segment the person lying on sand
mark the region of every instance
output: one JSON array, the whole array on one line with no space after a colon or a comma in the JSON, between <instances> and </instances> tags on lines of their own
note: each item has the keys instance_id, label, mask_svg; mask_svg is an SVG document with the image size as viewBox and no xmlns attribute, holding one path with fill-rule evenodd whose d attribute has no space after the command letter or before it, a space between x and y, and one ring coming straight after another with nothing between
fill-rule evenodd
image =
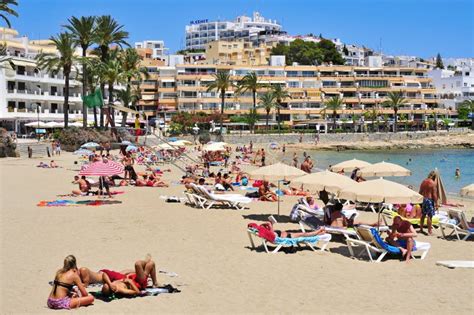
<instances>
[{"instance_id":1,"label":"person lying on sand","mask_svg":"<svg viewBox=\"0 0 474 315\"><path fill-rule=\"evenodd\" d=\"M64 260L63 267L57 271L54 279L53 286L48 298L47 303L48 307L52 309L69 309L92 304L94 301L94 297L88 294L83 283L82 282L77 268L76 259L73 255L69 255ZM81 296L78 295L72 287L77 286Z\"/></svg>"},{"instance_id":2,"label":"person lying on sand","mask_svg":"<svg viewBox=\"0 0 474 315\"><path fill-rule=\"evenodd\" d=\"M51 160L49 166L51 168L58 168L59 167L55 161L53 160Z\"/></svg>"},{"instance_id":3,"label":"person lying on sand","mask_svg":"<svg viewBox=\"0 0 474 315\"><path fill-rule=\"evenodd\" d=\"M398 247L401 251L407 263L411 258L411 253L415 244L414 238L418 235L410 222L402 219L402 218L397 216L393 219L392 230L390 234L386 239L386 240L390 245Z\"/></svg>"},{"instance_id":4,"label":"person lying on sand","mask_svg":"<svg viewBox=\"0 0 474 315\"><path fill-rule=\"evenodd\" d=\"M271 191L270 190L268 181L264 180L258 189L259 196L259 200L264 201L277 201L278 199L276 195L276 194Z\"/></svg>"},{"instance_id":5,"label":"person lying on sand","mask_svg":"<svg viewBox=\"0 0 474 315\"><path fill-rule=\"evenodd\" d=\"M282 189L282 190L285 195L296 196L308 196L309 194L309 192L304 190L302 186L299 189L294 187L290 187L287 189Z\"/></svg>"},{"instance_id":6,"label":"person lying on sand","mask_svg":"<svg viewBox=\"0 0 474 315\"><path fill-rule=\"evenodd\" d=\"M147 174L143 175L143 179L137 179L136 184L137 187L146 187L144 186L151 187L168 187L168 183L167 185L164 181L162 181L157 177L150 175L145 175Z\"/></svg>"}]
</instances>

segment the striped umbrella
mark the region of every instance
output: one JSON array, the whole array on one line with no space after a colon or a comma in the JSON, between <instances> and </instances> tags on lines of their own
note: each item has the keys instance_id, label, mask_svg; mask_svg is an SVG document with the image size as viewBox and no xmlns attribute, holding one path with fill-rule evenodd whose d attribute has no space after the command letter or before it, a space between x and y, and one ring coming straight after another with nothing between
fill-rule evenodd
<instances>
[{"instance_id":1,"label":"striped umbrella","mask_svg":"<svg viewBox=\"0 0 474 315\"><path fill-rule=\"evenodd\" d=\"M106 160L108 161L100 161L89 164L84 169L80 171L79 175L90 176L109 176L121 174L124 170L124 166L119 163L112 161Z\"/></svg>"}]
</instances>

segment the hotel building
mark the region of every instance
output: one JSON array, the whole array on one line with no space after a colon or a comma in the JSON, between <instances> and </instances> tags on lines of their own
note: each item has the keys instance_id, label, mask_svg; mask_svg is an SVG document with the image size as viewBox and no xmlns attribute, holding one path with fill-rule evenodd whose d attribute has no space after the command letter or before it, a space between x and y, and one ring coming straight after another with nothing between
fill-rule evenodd
<instances>
[{"instance_id":1,"label":"hotel building","mask_svg":"<svg viewBox=\"0 0 474 315\"><path fill-rule=\"evenodd\" d=\"M433 85L435 86L440 103L446 108L450 108L455 109L461 103L466 100L470 100L474 99L474 66L458 66L456 70L434 69L428 72L429 77L433 80Z\"/></svg>"},{"instance_id":2,"label":"hotel building","mask_svg":"<svg viewBox=\"0 0 474 315\"><path fill-rule=\"evenodd\" d=\"M187 50L192 49L205 49L208 42L219 40L225 40L244 39L258 44L261 36L268 34L278 33L282 32L282 27L276 20L266 19L261 16L259 12L254 12L252 17L244 16L245 15L237 17L234 21L208 21L207 19L192 21L185 28L185 47Z\"/></svg>"}]
</instances>

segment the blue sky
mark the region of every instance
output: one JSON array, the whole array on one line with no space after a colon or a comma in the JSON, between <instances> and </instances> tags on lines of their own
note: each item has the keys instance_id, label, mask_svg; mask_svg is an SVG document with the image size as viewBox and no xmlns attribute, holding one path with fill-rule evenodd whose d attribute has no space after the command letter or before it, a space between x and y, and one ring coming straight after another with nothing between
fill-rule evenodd
<instances>
[{"instance_id":1,"label":"blue sky","mask_svg":"<svg viewBox=\"0 0 474 315\"><path fill-rule=\"evenodd\" d=\"M130 43L146 39L163 39L172 52L184 46L184 27L190 20L205 19L233 19L236 15L249 14L258 9L264 17L278 20L289 34L321 33L328 38L340 38L343 42L363 45L379 50L381 45L383 53L417 55L423 57L435 56L438 52L444 57L474 57L474 0L234 0L21 0L18 9L20 17L11 19L14 28L33 39L45 38L60 31L62 25L66 23L69 16L111 14L130 32Z\"/></svg>"}]
</instances>

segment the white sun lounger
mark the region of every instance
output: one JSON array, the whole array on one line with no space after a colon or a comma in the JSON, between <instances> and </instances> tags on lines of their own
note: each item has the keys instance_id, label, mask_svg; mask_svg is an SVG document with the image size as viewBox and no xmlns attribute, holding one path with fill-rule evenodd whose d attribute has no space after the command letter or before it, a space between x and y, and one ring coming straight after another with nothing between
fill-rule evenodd
<instances>
[{"instance_id":1,"label":"white sun lounger","mask_svg":"<svg viewBox=\"0 0 474 315\"><path fill-rule=\"evenodd\" d=\"M466 240L472 235L474 235L474 228L470 226L468 222L464 212L460 210L452 209L448 209L448 220L439 223L440 228L444 239L451 235L455 234L458 240ZM451 233L447 234L444 229L452 229ZM465 235L465 236L461 238L461 235Z\"/></svg>"},{"instance_id":2,"label":"white sun lounger","mask_svg":"<svg viewBox=\"0 0 474 315\"><path fill-rule=\"evenodd\" d=\"M248 204L252 201L250 198L237 194L214 194L207 191L207 189L198 185L197 187L201 193L202 197L206 198L206 203L204 208L209 209L217 204L225 205L238 210L244 210L244 204Z\"/></svg>"},{"instance_id":3,"label":"white sun lounger","mask_svg":"<svg viewBox=\"0 0 474 315\"><path fill-rule=\"evenodd\" d=\"M436 264L437 265L446 267L451 269L458 268L474 268L474 261L437 261Z\"/></svg>"},{"instance_id":4,"label":"white sun lounger","mask_svg":"<svg viewBox=\"0 0 474 315\"><path fill-rule=\"evenodd\" d=\"M248 234L252 249L256 248L253 237L256 237L262 241L262 245L267 253L276 253L283 247L291 247L291 245L279 244L274 244L259 236L255 230L251 229L247 229ZM314 251L318 250L313 246L315 245L319 245L320 251L323 252L325 251L331 239L332 238L330 234L323 234L318 236L318 242L313 245L309 242L302 242ZM269 244L275 246L272 251L269 247ZM299 242L298 247L300 243Z\"/></svg>"},{"instance_id":5,"label":"white sun lounger","mask_svg":"<svg viewBox=\"0 0 474 315\"><path fill-rule=\"evenodd\" d=\"M348 246L351 257L355 257L354 249L358 247L362 247L362 249L358 255L359 257L362 253L366 252L371 262L380 262L389 252L381 246L379 242L375 239L370 230L373 227L365 226L360 226L356 228L359 239L347 238L346 242ZM411 256L415 260L415 253L419 253L421 260L425 258L429 251L431 247L430 243L416 241L416 250L412 252Z\"/></svg>"}]
</instances>

